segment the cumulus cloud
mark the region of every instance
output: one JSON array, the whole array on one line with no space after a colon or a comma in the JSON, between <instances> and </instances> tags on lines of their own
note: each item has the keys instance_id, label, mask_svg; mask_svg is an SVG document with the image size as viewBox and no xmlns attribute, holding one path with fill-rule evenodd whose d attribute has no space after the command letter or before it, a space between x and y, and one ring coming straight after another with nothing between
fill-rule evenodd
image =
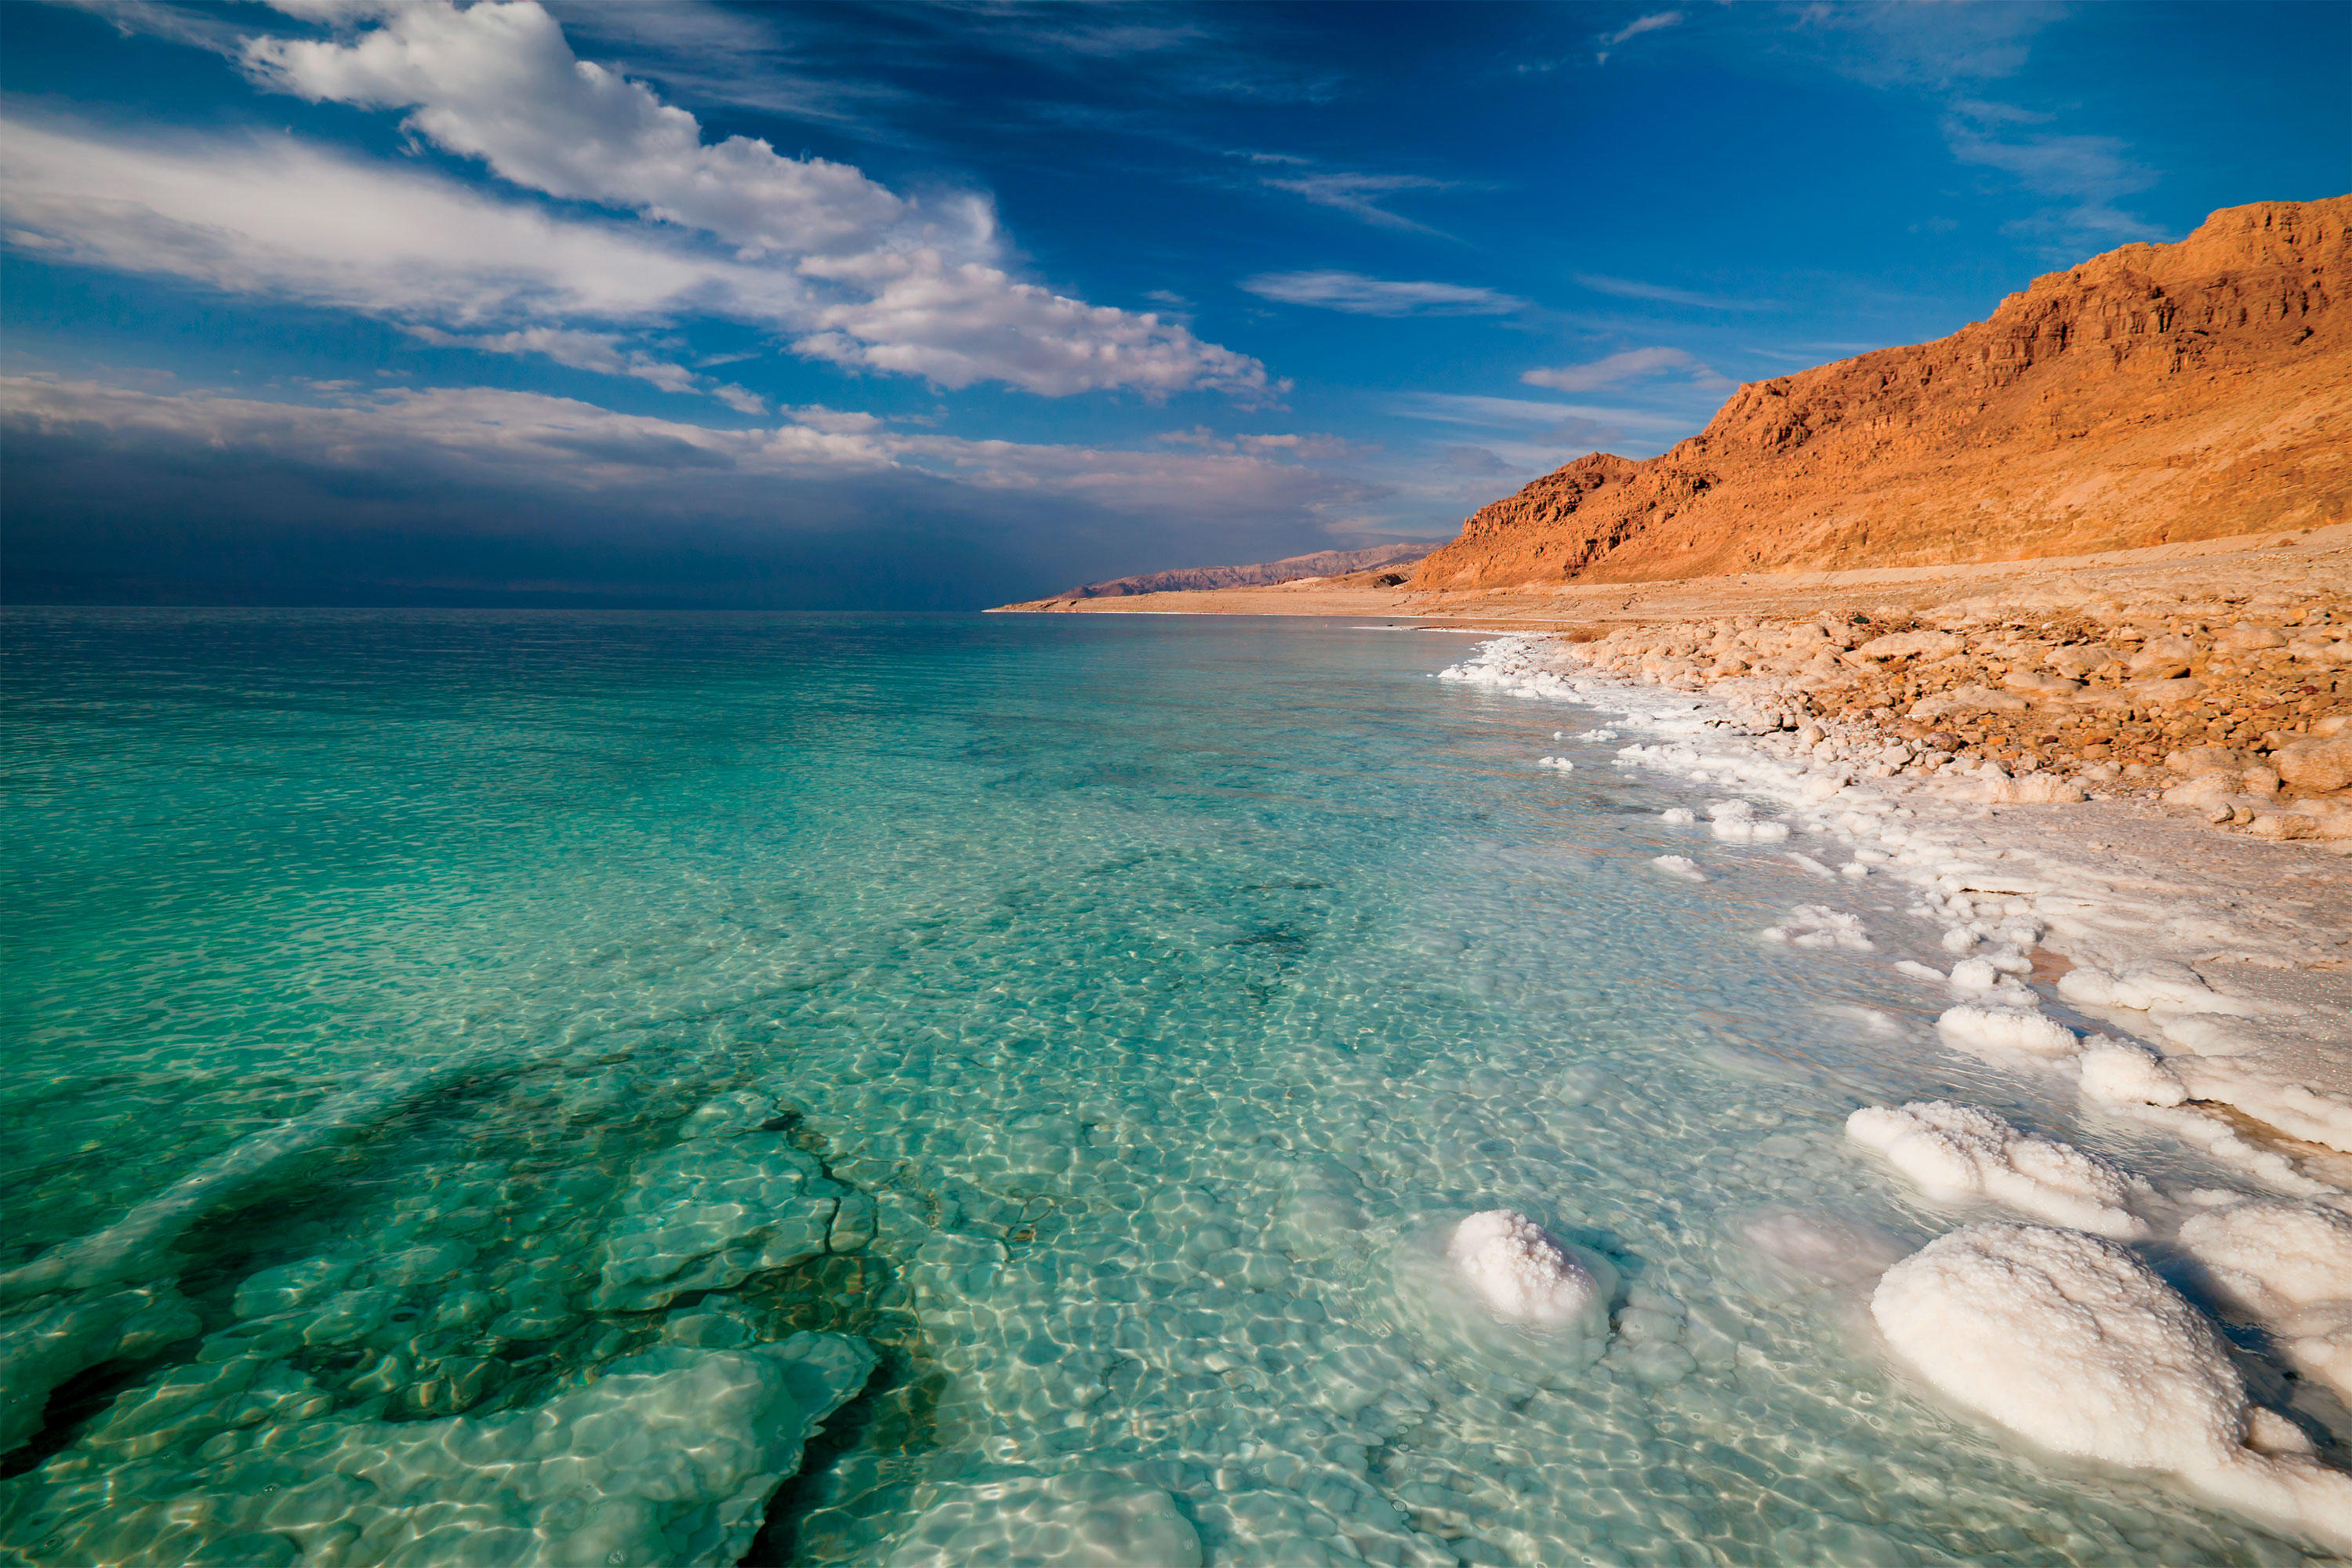
<instances>
[{"instance_id":1,"label":"cumulus cloud","mask_svg":"<svg viewBox=\"0 0 2352 1568\"><path fill-rule=\"evenodd\" d=\"M533 0L486 0L461 11L444 0L289 0L282 8L358 29L330 37L248 39L242 58L257 82L314 100L408 111L404 126L416 137L482 164L513 187L616 210L610 219L561 215L418 170L327 153L289 138L133 139L56 125L8 125L0 202L18 243L86 262L182 276L236 291L278 294L440 327L586 330L582 321L656 323L699 312L777 327L807 356L960 387L994 380L1050 396L1122 387L1153 395L1208 387L1255 399L1269 390L1264 366L1156 315L1088 305L1013 276L989 199L968 192L911 201L840 163L778 155L766 142L740 136L706 143L698 121L639 84L573 55L560 26ZM624 374L652 375L616 346Z\"/></svg>"},{"instance_id":2,"label":"cumulus cloud","mask_svg":"<svg viewBox=\"0 0 2352 1568\"><path fill-rule=\"evenodd\" d=\"M1668 347L1652 347L1620 352L1591 362L1570 366L1533 369L1522 374L1522 383L1564 392L1583 392L1684 371L1695 381L1708 384L1724 384L1724 378L1684 350Z\"/></svg>"},{"instance_id":3,"label":"cumulus cloud","mask_svg":"<svg viewBox=\"0 0 2352 1568\"><path fill-rule=\"evenodd\" d=\"M1447 316L1507 314L1524 309L1527 301L1487 289L1428 281L1384 280L1349 271L1323 270L1263 274L1245 279L1241 285L1246 291L1283 303L1306 305L1353 313L1393 317L1425 315Z\"/></svg>"}]
</instances>

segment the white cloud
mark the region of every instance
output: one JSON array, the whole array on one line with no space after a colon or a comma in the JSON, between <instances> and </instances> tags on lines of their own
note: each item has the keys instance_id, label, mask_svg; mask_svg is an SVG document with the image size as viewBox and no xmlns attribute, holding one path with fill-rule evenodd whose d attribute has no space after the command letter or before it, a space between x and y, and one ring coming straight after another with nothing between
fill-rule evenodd
<instances>
[{"instance_id":1,"label":"white cloud","mask_svg":"<svg viewBox=\"0 0 2352 1568\"><path fill-rule=\"evenodd\" d=\"M1421 315L1450 316L1507 314L1525 308L1526 301L1487 289L1428 281L1385 280L1347 271L1325 270L1256 275L1240 285L1249 292L1278 302L1313 306L1352 313L1396 317Z\"/></svg>"},{"instance_id":2,"label":"white cloud","mask_svg":"<svg viewBox=\"0 0 2352 1568\"><path fill-rule=\"evenodd\" d=\"M1398 402L1394 411L1408 417L1495 429L1520 426L1542 426L1580 422L1654 431L1688 431L1693 426L1686 417L1619 406L1602 406L1467 395L1420 393L1409 395Z\"/></svg>"},{"instance_id":3,"label":"white cloud","mask_svg":"<svg viewBox=\"0 0 2352 1568\"><path fill-rule=\"evenodd\" d=\"M1679 26L1685 18L1679 9L1639 16L1616 31L1603 35L1597 40L1600 46L1597 61L1604 64L1612 49L1640 35Z\"/></svg>"},{"instance_id":4,"label":"white cloud","mask_svg":"<svg viewBox=\"0 0 2352 1568\"><path fill-rule=\"evenodd\" d=\"M1312 204L1343 211L1376 226L1429 234L1441 232L1381 206L1381 198L1404 192L1453 189L1453 183L1421 175L1334 173L1262 178L1264 185L1302 196Z\"/></svg>"},{"instance_id":5,"label":"white cloud","mask_svg":"<svg viewBox=\"0 0 2352 1568\"><path fill-rule=\"evenodd\" d=\"M1617 297L1710 310L1735 311L1769 310L1782 308L1779 301L1767 299L1748 299L1706 294L1639 281L1593 274L1575 273L1574 281L1588 289Z\"/></svg>"},{"instance_id":6,"label":"white cloud","mask_svg":"<svg viewBox=\"0 0 2352 1568\"><path fill-rule=\"evenodd\" d=\"M2012 176L2028 191L2058 204L2036 217L2009 226L2013 230L2043 234L2062 246L2104 245L2167 237L2158 226L2116 205L2120 198L2154 186L2158 174L2128 157L2128 145L2118 138L2093 135L2021 134L2005 139L1999 130L2047 121L2050 117L1993 101L1958 100L1943 124L1948 144L1959 162L1997 169Z\"/></svg>"},{"instance_id":7,"label":"white cloud","mask_svg":"<svg viewBox=\"0 0 2352 1568\"><path fill-rule=\"evenodd\" d=\"M1314 510L1358 495L1361 486L1302 465L1285 437L1204 452L1145 451L980 440L896 430L872 415L815 407L782 410L782 424L735 431L613 411L578 400L497 388L394 388L333 397L327 405L279 403L202 392L163 395L36 374L0 377L0 416L53 434L75 427L178 441L231 455L285 458L362 472L424 472L549 492L657 490L666 505L689 504L724 482L891 475L940 479L980 491L1057 495L1087 501L1109 512L1167 521L1240 511ZM752 489L759 505L773 504L773 493Z\"/></svg>"},{"instance_id":8,"label":"white cloud","mask_svg":"<svg viewBox=\"0 0 2352 1568\"><path fill-rule=\"evenodd\" d=\"M1721 376L1685 351L1669 347L1651 347L1620 352L1583 364L1530 370L1521 376L1522 383L1564 392L1586 392L1636 380L1643 380L1675 372L1687 372L1693 381L1710 385L1727 384Z\"/></svg>"},{"instance_id":9,"label":"white cloud","mask_svg":"<svg viewBox=\"0 0 2352 1568\"><path fill-rule=\"evenodd\" d=\"M325 153L289 139L131 138L9 125L0 202L19 242L79 260L367 311L412 324L582 330L583 321L658 323L704 313L780 327L801 353L857 367L918 375L951 388L995 380L1049 395L1125 387L1153 395L1202 387L1259 398L1269 389L1263 366L1157 316L1092 306L1016 279L1006 268L992 203L970 192L906 200L845 163L781 157L766 142L738 136L707 145L697 120L640 85L574 56L559 26L534 0L486 0L461 11L443 0L289 0L283 8L333 20L377 23L335 39L248 39L243 57L257 80L315 100L409 110L406 129L532 192L630 211L635 222L561 216L418 171Z\"/></svg>"}]
</instances>

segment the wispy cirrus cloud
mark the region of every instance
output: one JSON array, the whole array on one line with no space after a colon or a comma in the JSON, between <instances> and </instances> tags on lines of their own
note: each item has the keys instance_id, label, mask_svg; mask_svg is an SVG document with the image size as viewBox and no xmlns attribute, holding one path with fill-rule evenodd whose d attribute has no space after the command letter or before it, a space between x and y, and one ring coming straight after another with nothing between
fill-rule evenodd
<instances>
[{"instance_id":1,"label":"wispy cirrus cloud","mask_svg":"<svg viewBox=\"0 0 2352 1568\"><path fill-rule=\"evenodd\" d=\"M1681 25L1685 18L1679 9L1639 16L1622 26L1597 37L1596 63L1605 64L1613 50L1633 38L1647 33L1671 28Z\"/></svg>"},{"instance_id":2,"label":"wispy cirrus cloud","mask_svg":"<svg viewBox=\"0 0 2352 1568\"><path fill-rule=\"evenodd\" d=\"M1962 163L1998 170L2014 178L2025 190L2053 203L2037 215L2004 225L2007 232L2042 236L2063 250L2167 237L2163 228L2117 205L2125 197L2154 187L2158 174L2130 156L2129 143L2113 136L2046 133L2021 129L2048 122L2054 117L2007 104L1970 99L1955 100L1942 125L1953 156Z\"/></svg>"},{"instance_id":3,"label":"wispy cirrus cloud","mask_svg":"<svg viewBox=\"0 0 2352 1568\"><path fill-rule=\"evenodd\" d=\"M1406 217L1381 205L1383 198L1408 192L1455 189L1456 183L1421 175L1332 172L1318 174L1263 176L1263 185L1301 196L1311 204L1341 211L1374 226L1433 235L1444 233L1432 226Z\"/></svg>"},{"instance_id":4,"label":"wispy cirrus cloud","mask_svg":"<svg viewBox=\"0 0 2352 1568\"><path fill-rule=\"evenodd\" d=\"M1587 273L1576 273L1573 280L1585 289L1614 297L1715 310L1738 311L1774 310L1783 308L1780 301L1769 299L1735 297L1707 294L1636 280Z\"/></svg>"},{"instance_id":5,"label":"wispy cirrus cloud","mask_svg":"<svg viewBox=\"0 0 2352 1568\"><path fill-rule=\"evenodd\" d=\"M1659 346L1622 351L1595 361L1567 366L1531 369L1521 375L1521 383L1563 392L1583 392L1672 374L1685 375L1695 384L1713 388L1727 387L1731 383L1684 349Z\"/></svg>"},{"instance_id":6,"label":"wispy cirrus cloud","mask_svg":"<svg viewBox=\"0 0 2352 1568\"><path fill-rule=\"evenodd\" d=\"M1391 317L1502 315L1527 309L1527 301L1486 288L1423 280L1391 280L1342 270L1317 270L1257 275L1244 280L1240 287L1265 300L1359 314Z\"/></svg>"}]
</instances>

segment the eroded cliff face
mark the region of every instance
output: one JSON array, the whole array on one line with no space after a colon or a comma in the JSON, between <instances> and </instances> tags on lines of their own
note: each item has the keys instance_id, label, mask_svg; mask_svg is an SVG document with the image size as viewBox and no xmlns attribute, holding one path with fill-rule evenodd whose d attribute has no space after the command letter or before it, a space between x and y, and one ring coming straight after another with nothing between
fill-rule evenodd
<instances>
[{"instance_id":1,"label":"eroded cliff face","mask_svg":"<svg viewBox=\"0 0 2352 1568\"><path fill-rule=\"evenodd\" d=\"M2035 559L2341 521L2352 505L2352 310L2341 299L2352 250L2352 196L2222 209L2178 245L2122 247L2008 297L1990 319L1931 343L1888 349L1739 389L1702 433L1646 462L1592 453L1472 515L1459 538L1423 561L1411 586L1445 590L1560 581L1627 582L1750 573Z\"/></svg>"}]
</instances>

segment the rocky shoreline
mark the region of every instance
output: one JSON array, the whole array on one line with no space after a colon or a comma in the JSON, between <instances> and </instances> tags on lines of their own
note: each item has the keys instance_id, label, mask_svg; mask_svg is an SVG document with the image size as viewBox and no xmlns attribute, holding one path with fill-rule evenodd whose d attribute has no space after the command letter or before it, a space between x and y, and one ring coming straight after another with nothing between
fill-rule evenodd
<instances>
[{"instance_id":1,"label":"rocky shoreline","mask_svg":"<svg viewBox=\"0 0 2352 1568\"><path fill-rule=\"evenodd\" d=\"M2037 604L2007 595L1964 598L1920 610L1832 611L1780 622L1748 615L1566 632L1563 656L1615 674L1725 698L1757 728L1795 731L1816 758L1869 774L1969 778L1983 799L2060 803L2103 795L2155 795L2254 837L2318 840L2352 848L2352 595L2315 584L2260 592L2101 596Z\"/></svg>"}]
</instances>

